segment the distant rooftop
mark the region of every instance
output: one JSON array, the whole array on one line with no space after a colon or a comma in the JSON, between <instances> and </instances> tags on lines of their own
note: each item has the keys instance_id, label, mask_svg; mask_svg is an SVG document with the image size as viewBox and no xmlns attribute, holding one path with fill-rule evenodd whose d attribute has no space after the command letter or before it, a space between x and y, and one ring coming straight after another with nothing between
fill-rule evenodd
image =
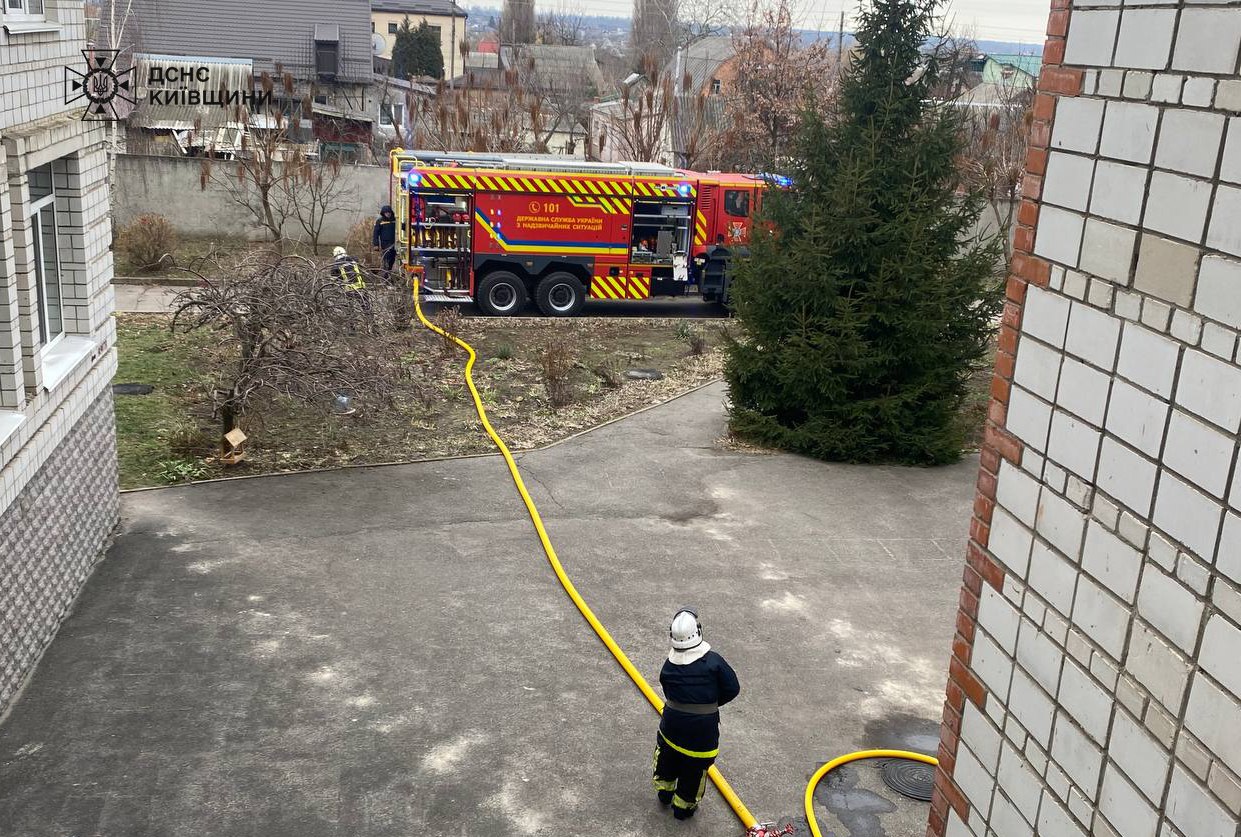
<instances>
[{"instance_id":1,"label":"distant rooftop","mask_svg":"<svg viewBox=\"0 0 1241 837\"><path fill-rule=\"evenodd\" d=\"M390 13L397 14L469 17L467 12L451 0L372 0L371 5L372 12Z\"/></svg>"},{"instance_id":2,"label":"distant rooftop","mask_svg":"<svg viewBox=\"0 0 1241 837\"><path fill-rule=\"evenodd\" d=\"M1042 63L1042 56L1030 54L1018 54L988 53L987 57L1002 65L1012 66L1036 78L1040 75Z\"/></svg>"}]
</instances>

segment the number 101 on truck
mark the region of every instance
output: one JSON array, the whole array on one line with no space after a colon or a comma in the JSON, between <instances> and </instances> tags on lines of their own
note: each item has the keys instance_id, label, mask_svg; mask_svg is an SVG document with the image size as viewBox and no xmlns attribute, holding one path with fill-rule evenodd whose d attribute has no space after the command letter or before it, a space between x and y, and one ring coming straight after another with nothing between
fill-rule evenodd
<instances>
[{"instance_id":1,"label":"number 101 on truck","mask_svg":"<svg viewBox=\"0 0 1241 837\"><path fill-rule=\"evenodd\" d=\"M769 180L761 176L686 171L648 163L591 163L545 155L503 156L395 150L391 156L391 201L398 215L398 258L428 301L474 303L488 315L520 314L532 299L545 316L566 316L578 313L587 299L636 300L697 294L707 301L724 302L728 296L728 259L746 249L753 215Z\"/></svg>"}]
</instances>

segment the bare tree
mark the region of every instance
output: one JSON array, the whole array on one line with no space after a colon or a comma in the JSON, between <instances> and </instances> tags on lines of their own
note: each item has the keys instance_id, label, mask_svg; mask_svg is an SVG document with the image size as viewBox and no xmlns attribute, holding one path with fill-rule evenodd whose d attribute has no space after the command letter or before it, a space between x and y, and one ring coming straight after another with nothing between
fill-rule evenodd
<instances>
[{"instance_id":1,"label":"bare tree","mask_svg":"<svg viewBox=\"0 0 1241 837\"><path fill-rule=\"evenodd\" d=\"M421 101L413 116L414 145L418 147L443 151L518 152L530 150L530 119L542 116L532 99L517 83L517 72L509 69L499 83L479 79L468 72L463 84L452 90L441 83L434 98Z\"/></svg>"},{"instance_id":2,"label":"bare tree","mask_svg":"<svg viewBox=\"0 0 1241 837\"><path fill-rule=\"evenodd\" d=\"M209 328L220 331L225 341L224 359L215 371L214 406L224 434L234 429L242 416L256 408L260 393L273 393L309 402L326 401L339 392L378 400L386 398L402 374L398 356L380 337L376 324L392 313L400 292L373 283L365 303L327 269L306 258L259 252L227 266L213 259L186 269L198 283L179 294L173 306L172 331L177 334Z\"/></svg>"},{"instance_id":3,"label":"bare tree","mask_svg":"<svg viewBox=\"0 0 1241 837\"><path fill-rule=\"evenodd\" d=\"M631 46L633 66L635 71L650 75L648 71L651 65L661 70L668 65L676 50L676 32L678 17L678 0L635 0L631 32Z\"/></svg>"},{"instance_id":4,"label":"bare tree","mask_svg":"<svg viewBox=\"0 0 1241 837\"><path fill-rule=\"evenodd\" d=\"M535 21L534 0L505 0L501 16L500 29L501 43L506 44L521 44L534 42L536 32Z\"/></svg>"},{"instance_id":5,"label":"bare tree","mask_svg":"<svg viewBox=\"0 0 1241 837\"><path fill-rule=\"evenodd\" d=\"M674 85L668 74L657 71L652 57L648 62L649 76L643 76L622 87L620 98L605 115L601 112L602 122L593 126L599 155L604 153L610 144L617 158L645 162L664 162L668 138L676 108Z\"/></svg>"},{"instance_id":6,"label":"bare tree","mask_svg":"<svg viewBox=\"0 0 1241 837\"><path fill-rule=\"evenodd\" d=\"M543 44L570 46L581 46L584 41L584 19L581 13L573 10L566 4L562 4L557 10L545 12L538 15L535 26L536 41Z\"/></svg>"},{"instance_id":7,"label":"bare tree","mask_svg":"<svg viewBox=\"0 0 1241 837\"><path fill-rule=\"evenodd\" d=\"M965 110L962 121L964 135L963 152L957 163L964 185L983 194L993 215L1004 250L1006 264L1012 257L1011 234L1020 200L1021 185L1024 175L1032 115L1030 110L1034 94L1032 89L1010 84L999 84L984 92L990 97L986 102L965 97L954 103Z\"/></svg>"},{"instance_id":8,"label":"bare tree","mask_svg":"<svg viewBox=\"0 0 1241 837\"><path fill-rule=\"evenodd\" d=\"M795 28L793 15L788 0L780 0L772 7L751 6L748 23L734 34L737 72L729 102L728 164L741 170L760 171L778 165L793 142L801 112L807 107L826 108L830 101L837 69L832 53L825 41L804 42L801 33Z\"/></svg>"},{"instance_id":9,"label":"bare tree","mask_svg":"<svg viewBox=\"0 0 1241 837\"><path fill-rule=\"evenodd\" d=\"M282 175L277 182L279 188L286 192L281 202L287 209L287 213L300 227L309 241L313 253L318 254L323 226L328 217L345 210L347 199L353 197L354 191L345 176L339 159L312 159L299 152L283 164Z\"/></svg>"},{"instance_id":10,"label":"bare tree","mask_svg":"<svg viewBox=\"0 0 1241 837\"><path fill-rule=\"evenodd\" d=\"M283 111L273 108L262 114L262 122L257 126L251 115L238 107L237 121L252 125L242 136L241 146L232 160L222 162L215 159L216 148L208 147L201 164L200 187L205 190L209 184L215 185L234 203L245 210L270 242L280 243L283 239L285 222L290 212L288 201L292 193L285 183L288 175L281 162L295 154L290 141L290 121ZM282 83L286 94L291 94L295 84L291 74L282 72ZM270 75L263 73L261 87L264 93L271 94L275 85ZM304 112L310 112L310 105L306 102L302 104Z\"/></svg>"}]
</instances>

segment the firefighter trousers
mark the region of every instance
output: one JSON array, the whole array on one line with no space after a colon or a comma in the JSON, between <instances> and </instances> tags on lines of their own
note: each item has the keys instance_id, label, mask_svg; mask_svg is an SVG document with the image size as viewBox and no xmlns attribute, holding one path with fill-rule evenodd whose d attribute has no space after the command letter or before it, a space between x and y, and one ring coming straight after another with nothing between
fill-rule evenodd
<instances>
[{"instance_id":1,"label":"firefighter trousers","mask_svg":"<svg viewBox=\"0 0 1241 837\"><path fill-rule=\"evenodd\" d=\"M686 755L669 746L661 734L657 733L653 764L653 784L657 792L673 793L672 804L674 808L687 812L695 810L705 791L708 770L714 762L715 758L699 758Z\"/></svg>"}]
</instances>

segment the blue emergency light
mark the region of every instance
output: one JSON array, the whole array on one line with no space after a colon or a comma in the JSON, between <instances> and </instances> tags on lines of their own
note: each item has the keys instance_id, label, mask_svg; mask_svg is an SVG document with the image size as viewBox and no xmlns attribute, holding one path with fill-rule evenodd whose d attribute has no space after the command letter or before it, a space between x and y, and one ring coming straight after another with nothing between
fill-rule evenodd
<instances>
[{"instance_id":1,"label":"blue emergency light","mask_svg":"<svg viewBox=\"0 0 1241 837\"><path fill-rule=\"evenodd\" d=\"M417 171L411 170L407 176L407 186L412 189L415 189L419 187L422 175Z\"/></svg>"},{"instance_id":2,"label":"blue emergency light","mask_svg":"<svg viewBox=\"0 0 1241 837\"><path fill-rule=\"evenodd\" d=\"M690 193L691 187L689 183L681 183L677 188L679 194L683 197L687 197Z\"/></svg>"}]
</instances>

